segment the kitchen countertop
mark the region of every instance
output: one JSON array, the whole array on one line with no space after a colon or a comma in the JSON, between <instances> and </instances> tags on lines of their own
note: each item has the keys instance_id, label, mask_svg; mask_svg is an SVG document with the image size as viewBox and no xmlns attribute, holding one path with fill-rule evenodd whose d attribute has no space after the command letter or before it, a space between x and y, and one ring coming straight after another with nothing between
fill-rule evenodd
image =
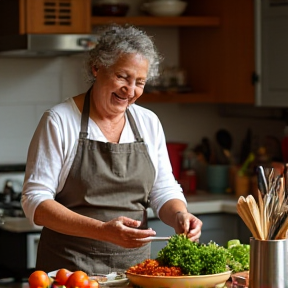
<instances>
[{"instance_id":1,"label":"kitchen countertop","mask_svg":"<svg viewBox=\"0 0 288 288\"><path fill-rule=\"evenodd\" d=\"M205 192L198 191L195 195L187 195L186 197L188 205L188 211L192 213L197 215L201 214L216 213L230 213L237 214L236 206L237 202L237 198L233 195L221 194L212 194ZM0 224L0 228L12 232L34 232L41 231L43 227L31 224L27 218L23 217L8 217L4 216L4 224ZM157 218L151 208L148 208L148 219L153 219Z\"/></svg>"},{"instance_id":2,"label":"kitchen countertop","mask_svg":"<svg viewBox=\"0 0 288 288\"><path fill-rule=\"evenodd\" d=\"M230 213L237 214L236 206L238 199L235 195L223 194L213 194L205 192L199 191L195 194L191 195L186 195L187 203L187 207L189 212L196 215L202 214L217 213ZM157 218L150 207L148 210L148 219Z\"/></svg>"},{"instance_id":3,"label":"kitchen countertop","mask_svg":"<svg viewBox=\"0 0 288 288\"><path fill-rule=\"evenodd\" d=\"M33 225L27 218L23 217L14 217L4 216L3 219L4 219L4 223L2 224L0 224L0 228L11 232L23 232L40 231L42 230L42 226Z\"/></svg>"}]
</instances>

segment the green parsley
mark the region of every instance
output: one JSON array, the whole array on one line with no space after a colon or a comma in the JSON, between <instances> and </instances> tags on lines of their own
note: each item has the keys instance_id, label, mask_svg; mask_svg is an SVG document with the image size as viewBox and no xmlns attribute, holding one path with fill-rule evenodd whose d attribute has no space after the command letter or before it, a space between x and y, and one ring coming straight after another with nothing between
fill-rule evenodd
<instances>
[{"instance_id":1,"label":"green parsley","mask_svg":"<svg viewBox=\"0 0 288 288\"><path fill-rule=\"evenodd\" d=\"M179 235L173 235L169 240L166 246L159 251L157 259L161 265L170 267L173 266L180 267L185 275L204 275L221 273L229 270L236 272L244 271L249 269L249 260L250 246L245 244L245 247L241 244L226 248L215 243L216 242L211 241L207 244L194 242L190 241L185 235L181 234Z\"/></svg>"}]
</instances>

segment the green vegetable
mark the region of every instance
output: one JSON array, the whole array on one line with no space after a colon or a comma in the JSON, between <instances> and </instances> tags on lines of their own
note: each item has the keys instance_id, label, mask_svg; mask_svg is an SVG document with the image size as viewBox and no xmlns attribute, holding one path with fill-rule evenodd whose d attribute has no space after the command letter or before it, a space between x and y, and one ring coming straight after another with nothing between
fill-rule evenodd
<instances>
[{"instance_id":1,"label":"green vegetable","mask_svg":"<svg viewBox=\"0 0 288 288\"><path fill-rule=\"evenodd\" d=\"M185 235L181 234L182 235L173 235L169 240L166 246L159 251L157 259L161 265L170 267L173 266L180 267L182 271L185 275L204 275L221 273L231 269L234 272L238 272L249 269L250 246L241 244L239 240L237 241L234 240L227 245L227 248L219 245L212 241L207 244L194 242L190 241ZM247 268L247 262L248 264L248 269Z\"/></svg>"},{"instance_id":2,"label":"green vegetable","mask_svg":"<svg viewBox=\"0 0 288 288\"><path fill-rule=\"evenodd\" d=\"M241 244L239 239L233 239L228 241L226 246L228 247L226 248L231 248L232 246L239 245Z\"/></svg>"},{"instance_id":3,"label":"green vegetable","mask_svg":"<svg viewBox=\"0 0 288 288\"><path fill-rule=\"evenodd\" d=\"M236 267L232 269L235 270L235 272L239 272L247 270L249 270L250 258L250 245L246 244L241 244L239 240L235 239L237 240L232 240L228 241L227 246L227 250L232 254L234 261L239 263L241 265L236 265L240 267ZM234 265L234 263L230 265ZM237 242L234 241L239 241Z\"/></svg>"},{"instance_id":4,"label":"green vegetable","mask_svg":"<svg viewBox=\"0 0 288 288\"><path fill-rule=\"evenodd\" d=\"M202 275L213 274L224 272L228 270L229 270L227 266L227 258L230 258L230 256L225 248L216 244L216 243L211 241L206 245L202 244L203 253L202 260L205 264L201 272Z\"/></svg>"}]
</instances>

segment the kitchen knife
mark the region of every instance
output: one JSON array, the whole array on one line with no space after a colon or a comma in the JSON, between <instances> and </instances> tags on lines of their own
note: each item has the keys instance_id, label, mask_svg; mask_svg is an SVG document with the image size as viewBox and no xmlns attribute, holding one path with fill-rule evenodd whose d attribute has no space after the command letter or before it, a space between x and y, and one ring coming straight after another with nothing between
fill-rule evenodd
<instances>
[{"instance_id":1,"label":"kitchen knife","mask_svg":"<svg viewBox=\"0 0 288 288\"><path fill-rule=\"evenodd\" d=\"M266 193L267 195L268 189L268 187L266 177L264 172L264 168L262 166L258 166L257 173L258 171L258 188L260 191L262 195L262 198Z\"/></svg>"},{"instance_id":2,"label":"kitchen knife","mask_svg":"<svg viewBox=\"0 0 288 288\"><path fill-rule=\"evenodd\" d=\"M156 241L167 241L171 238L170 236L166 237L158 237L150 236L152 237L148 237L139 239L137 240L145 242Z\"/></svg>"}]
</instances>

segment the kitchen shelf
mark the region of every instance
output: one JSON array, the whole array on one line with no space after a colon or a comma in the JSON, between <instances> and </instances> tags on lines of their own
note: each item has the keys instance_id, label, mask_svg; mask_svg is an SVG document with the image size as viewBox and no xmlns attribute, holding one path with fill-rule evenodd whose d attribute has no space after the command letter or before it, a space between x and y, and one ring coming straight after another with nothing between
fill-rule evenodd
<instances>
[{"instance_id":1,"label":"kitchen shelf","mask_svg":"<svg viewBox=\"0 0 288 288\"><path fill-rule=\"evenodd\" d=\"M113 23L117 23L121 25L126 23L135 25L140 26L172 26L209 27L216 27L220 25L220 17L192 16L166 17L143 16L127 17L105 17L91 16L91 25L93 26L106 24Z\"/></svg>"},{"instance_id":2,"label":"kitchen shelf","mask_svg":"<svg viewBox=\"0 0 288 288\"><path fill-rule=\"evenodd\" d=\"M214 98L211 94L205 93L184 93L164 92L157 92L153 93L144 93L137 101L137 103L190 103L209 103L213 102Z\"/></svg>"}]
</instances>

